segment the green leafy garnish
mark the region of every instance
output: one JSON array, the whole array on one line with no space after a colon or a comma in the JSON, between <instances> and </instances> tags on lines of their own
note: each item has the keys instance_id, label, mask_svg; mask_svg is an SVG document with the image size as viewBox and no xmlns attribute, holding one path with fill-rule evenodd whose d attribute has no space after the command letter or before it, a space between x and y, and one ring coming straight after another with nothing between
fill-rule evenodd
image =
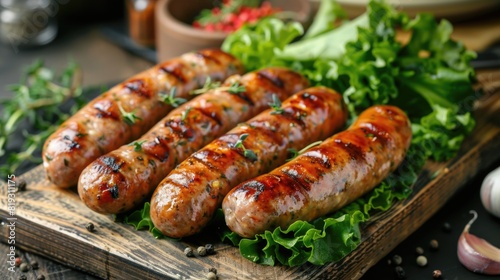
<instances>
[{"instance_id":1,"label":"green leafy garnish","mask_svg":"<svg viewBox=\"0 0 500 280\"><path fill-rule=\"evenodd\" d=\"M281 108L282 105L280 99L276 96L278 95L274 94L272 96L272 102L268 105L274 110L270 113L273 114L281 114L284 112L283 108Z\"/></svg>"},{"instance_id":2,"label":"green leafy garnish","mask_svg":"<svg viewBox=\"0 0 500 280\"><path fill-rule=\"evenodd\" d=\"M207 77L206 81L203 87L202 88L191 91L191 94L197 95L205 93L211 90L217 89L222 91L226 91L233 94L238 94L246 91L246 86L242 85L237 82L233 82L228 86L221 86L221 82L213 82L210 77Z\"/></svg>"},{"instance_id":3,"label":"green leafy garnish","mask_svg":"<svg viewBox=\"0 0 500 280\"><path fill-rule=\"evenodd\" d=\"M178 97L176 97L176 87L172 87L169 93L170 94L161 94L159 95L161 99L164 103L168 104L174 107L178 107L179 106L187 101L187 99Z\"/></svg>"},{"instance_id":4,"label":"green leafy garnish","mask_svg":"<svg viewBox=\"0 0 500 280\"><path fill-rule=\"evenodd\" d=\"M123 109L121 105L119 103L118 107L122 117L125 123L129 124L127 125L132 125L138 120L142 120L141 118L136 115L132 112L127 112Z\"/></svg>"},{"instance_id":5,"label":"green leafy garnish","mask_svg":"<svg viewBox=\"0 0 500 280\"><path fill-rule=\"evenodd\" d=\"M26 69L20 83L7 88L14 94L11 98L0 101L3 112L0 123L0 155L2 162L0 169L0 176L6 179L8 174L14 174L19 167L32 163L40 163L41 159L37 154L44 142L58 127L62 122L84 105L81 86L81 71L75 63L71 63L63 71L61 75L57 76L54 71L44 66L44 61L38 60ZM15 135L22 133L24 140L20 147L15 147L18 143L10 142ZM29 130L22 129L25 124L31 125ZM71 105L69 109L62 109L63 104Z\"/></svg>"},{"instance_id":6,"label":"green leafy garnish","mask_svg":"<svg viewBox=\"0 0 500 280\"><path fill-rule=\"evenodd\" d=\"M255 25L245 25L237 31L226 38L222 46L224 50L229 51L234 54L240 59L247 70L250 71L256 70L269 65L279 65L283 63L276 59L276 54L285 48L285 46L298 36L303 34L304 31L302 25L296 22L287 23L275 18L266 18L261 20Z\"/></svg>"},{"instance_id":7,"label":"green leafy garnish","mask_svg":"<svg viewBox=\"0 0 500 280\"><path fill-rule=\"evenodd\" d=\"M134 146L134 151L138 152L142 151L142 144L146 142L146 140L142 140L144 141L134 141L128 145L130 146Z\"/></svg>"},{"instance_id":8,"label":"green leafy garnish","mask_svg":"<svg viewBox=\"0 0 500 280\"><path fill-rule=\"evenodd\" d=\"M234 147L238 149L242 149L245 157L253 161L257 161L257 157L254 151L248 149L244 146L243 142L248 136L248 134L246 132L245 134L241 134L238 140L234 145Z\"/></svg>"},{"instance_id":9,"label":"green leafy garnish","mask_svg":"<svg viewBox=\"0 0 500 280\"><path fill-rule=\"evenodd\" d=\"M229 87L221 87L220 90L224 90L232 94L237 94L242 93L246 91L246 87L245 86L240 84L237 82L232 82Z\"/></svg>"},{"instance_id":10,"label":"green leafy garnish","mask_svg":"<svg viewBox=\"0 0 500 280\"><path fill-rule=\"evenodd\" d=\"M189 108L185 108L187 109L183 111L181 115L181 121L185 121L189 113L192 109L192 107L187 107Z\"/></svg>"},{"instance_id":11,"label":"green leafy garnish","mask_svg":"<svg viewBox=\"0 0 500 280\"><path fill-rule=\"evenodd\" d=\"M285 161L290 161L297 157L298 155L302 154L311 148L319 145L324 141L317 141L308 145L299 151L298 152L295 148L291 148L286 151L292 155Z\"/></svg>"},{"instance_id":12,"label":"green leafy garnish","mask_svg":"<svg viewBox=\"0 0 500 280\"><path fill-rule=\"evenodd\" d=\"M204 84L202 88L196 89L191 91L190 94L195 95L197 95L205 93L213 89L220 87L221 83L217 81L212 81L211 77L208 76L206 79Z\"/></svg>"},{"instance_id":13,"label":"green leafy garnish","mask_svg":"<svg viewBox=\"0 0 500 280\"><path fill-rule=\"evenodd\" d=\"M151 220L150 215L150 203L146 201L143 208L135 211L131 214L124 216L124 222L133 226L138 230L146 229L152 233L154 237L158 239L166 237L161 232L161 231L156 228Z\"/></svg>"}]
</instances>

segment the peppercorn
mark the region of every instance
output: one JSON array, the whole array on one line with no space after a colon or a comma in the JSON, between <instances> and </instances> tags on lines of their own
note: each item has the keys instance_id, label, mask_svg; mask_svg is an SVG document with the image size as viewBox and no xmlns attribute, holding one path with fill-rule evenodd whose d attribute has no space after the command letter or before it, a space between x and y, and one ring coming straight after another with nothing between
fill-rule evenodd
<instances>
[{"instance_id":1,"label":"peppercorn","mask_svg":"<svg viewBox=\"0 0 500 280\"><path fill-rule=\"evenodd\" d=\"M217 269L213 267L211 267L210 269L209 267L209 272L213 272L213 273L217 274Z\"/></svg>"},{"instance_id":2,"label":"peppercorn","mask_svg":"<svg viewBox=\"0 0 500 280\"><path fill-rule=\"evenodd\" d=\"M416 247L416 254L419 255L425 254L424 253L424 249L421 247Z\"/></svg>"},{"instance_id":3,"label":"peppercorn","mask_svg":"<svg viewBox=\"0 0 500 280\"><path fill-rule=\"evenodd\" d=\"M33 270L37 270L39 267L38 262L35 260L34 260L30 262L30 265Z\"/></svg>"},{"instance_id":4,"label":"peppercorn","mask_svg":"<svg viewBox=\"0 0 500 280\"><path fill-rule=\"evenodd\" d=\"M434 239L430 241L430 248L434 251L438 250L439 246L439 244L437 240Z\"/></svg>"},{"instance_id":5,"label":"peppercorn","mask_svg":"<svg viewBox=\"0 0 500 280\"><path fill-rule=\"evenodd\" d=\"M22 259L20 257L16 257L15 260L15 266L18 267L19 267L22 262Z\"/></svg>"},{"instance_id":6,"label":"peppercorn","mask_svg":"<svg viewBox=\"0 0 500 280\"><path fill-rule=\"evenodd\" d=\"M37 280L45 280L45 276L42 274L43 275L38 275L37 278Z\"/></svg>"},{"instance_id":7,"label":"peppercorn","mask_svg":"<svg viewBox=\"0 0 500 280\"><path fill-rule=\"evenodd\" d=\"M443 225L443 231L448 233L451 232L451 224L447 222L446 221Z\"/></svg>"},{"instance_id":8,"label":"peppercorn","mask_svg":"<svg viewBox=\"0 0 500 280\"><path fill-rule=\"evenodd\" d=\"M93 223L90 222L86 224L86 228L89 232L93 232L95 231L95 227Z\"/></svg>"},{"instance_id":9,"label":"peppercorn","mask_svg":"<svg viewBox=\"0 0 500 280\"><path fill-rule=\"evenodd\" d=\"M17 191L18 192L22 192L26 190L26 186L27 184L25 180L23 179L16 179Z\"/></svg>"},{"instance_id":10,"label":"peppercorn","mask_svg":"<svg viewBox=\"0 0 500 280\"><path fill-rule=\"evenodd\" d=\"M23 272L27 272L29 269L29 265L26 263L21 263L20 268L21 271Z\"/></svg>"},{"instance_id":11,"label":"peppercorn","mask_svg":"<svg viewBox=\"0 0 500 280\"><path fill-rule=\"evenodd\" d=\"M193 257L194 255L193 251L191 247L186 247L184 250L184 254L188 257Z\"/></svg>"},{"instance_id":12,"label":"peppercorn","mask_svg":"<svg viewBox=\"0 0 500 280\"><path fill-rule=\"evenodd\" d=\"M406 278L406 274L404 270L401 266L396 266L394 270L394 271L396 275L397 279L404 279Z\"/></svg>"},{"instance_id":13,"label":"peppercorn","mask_svg":"<svg viewBox=\"0 0 500 280\"><path fill-rule=\"evenodd\" d=\"M401 265L402 263L402 257L399 255L394 255L392 259L392 262L397 266Z\"/></svg>"},{"instance_id":14,"label":"peppercorn","mask_svg":"<svg viewBox=\"0 0 500 280\"><path fill-rule=\"evenodd\" d=\"M208 272L206 276L207 279L210 280L215 280L217 279L217 275L216 274L212 272Z\"/></svg>"},{"instance_id":15,"label":"peppercorn","mask_svg":"<svg viewBox=\"0 0 500 280\"><path fill-rule=\"evenodd\" d=\"M197 251L198 255L202 256L206 256L207 255L207 251L205 247L203 246L199 246L197 249Z\"/></svg>"},{"instance_id":16,"label":"peppercorn","mask_svg":"<svg viewBox=\"0 0 500 280\"><path fill-rule=\"evenodd\" d=\"M434 270L433 273L433 278L436 279L441 279L442 275L442 274L441 270Z\"/></svg>"},{"instance_id":17,"label":"peppercorn","mask_svg":"<svg viewBox=\"0 0 500 280\"><path fill-rule=\"evenodd\" d=\"M418 256L416 260L417 264L422 267L425 267L427 264L427 258L425 256L421 255L422 256Z\"/></svg>"},{"instance_id":18,"label":"peppercorn","mask_svg":"<svg viewBox=\"0 0 500 280\"><path fill-rule=\"evenodd\" d=\"M215 254L215 248L213 244L208 243L208 244L205 245L205 248L208 255Z\"/></svg>"}]
</instances>

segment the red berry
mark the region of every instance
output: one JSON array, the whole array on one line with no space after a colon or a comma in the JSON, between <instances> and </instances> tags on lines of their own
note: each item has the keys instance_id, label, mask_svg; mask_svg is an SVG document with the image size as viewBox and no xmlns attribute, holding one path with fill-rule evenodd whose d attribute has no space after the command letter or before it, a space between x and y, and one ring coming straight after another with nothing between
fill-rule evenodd
<instances>
[{"instance_id":1,"label":"red berry","mask_svg":"<svg viewBox=\"0 0 500 280\"><path fill-rule=\"evenodd\" d=\"M212 32L215 31L214 25L213 23L209 23L205 26L205 30L208 31Z\"/></svg>"}]
</instances>

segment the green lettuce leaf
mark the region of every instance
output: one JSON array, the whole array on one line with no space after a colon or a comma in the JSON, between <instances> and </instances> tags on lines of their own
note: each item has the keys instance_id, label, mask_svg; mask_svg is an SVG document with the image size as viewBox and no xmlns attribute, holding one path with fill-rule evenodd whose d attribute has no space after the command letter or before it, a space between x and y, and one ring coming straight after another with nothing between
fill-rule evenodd
<instances>
[{"instance_id":1,"label":"green lettuce leaf","mask_svg":"<svg viewBox=\"0 0 500 280\"><path fill-rule=\"evenodd\" d=\"M337 27L337 21L343 20L347 20L347 14L338 2L334 0L322 0L321 4L317 12L316 16L316 20L312 22L308 29L303 38L305 39L314 37L329 31Z\"/></svg>"},{"instance_id":2,"label":"green lettuce leaf","mask_svg":"<svg viewBox=\"0 0 500 280\"><path fill-rule=\"evenodd\" d=\"M151 232L155 238L159 238L158 239L166 237L155 227L150 217L150 203L146 202L142 209L137 210L129 214L124 217L124 223L134 226L138 230L147 230Z\"/></svg>"},{"instance_id":3,"label":"green lettuce leaf","mask_svg":"<svg viewBox=\"0 0 500 280\"><path fill-rule=\"evenodd\" d=\"M272 65L283 65L275 56L294 39L303 34L304 31L302 25L297 22L286 23L276 18L265 18L255 25L246 25L235 32L223 42L221 49L231 53L241 60L247 71L252 71L264 67Z\"/></svg>"},{"instance_id":4,"label":"green lettuce leaf","mask_svg":"<svg viewBox=\"0 0 500 280\"><path fill-rule=\"evenodd\" d=\"M432 158L438 161L443 161L448 159L457 153L466 135L470 134L475 125L475 121L469 111L463 114L458 114L451 108L446 108L439 105L434 105L431 113L421 118L419 123L412 123L413 142L418 143L426 153L427 157Z\"/></svg>"}]
</instances>

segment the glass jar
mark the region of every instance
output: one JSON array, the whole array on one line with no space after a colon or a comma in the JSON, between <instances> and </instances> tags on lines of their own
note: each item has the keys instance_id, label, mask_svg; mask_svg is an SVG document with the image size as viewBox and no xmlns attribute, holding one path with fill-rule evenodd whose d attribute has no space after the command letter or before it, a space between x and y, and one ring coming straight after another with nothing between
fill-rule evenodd
<instances>
[{"instance_id":1,"label":"glass jar","mask_svg":"<svg viewBox=\"0 0 500 280\"><path fill-rule=\"evenodd\" d=\"M44 45L50 43L56 37L58 28L55 17L59 9L59 2L50 0L0 0L0 39L3 43L10 44L13 48L22 47L30 47Z\"/></svg>"}]
</instances>

